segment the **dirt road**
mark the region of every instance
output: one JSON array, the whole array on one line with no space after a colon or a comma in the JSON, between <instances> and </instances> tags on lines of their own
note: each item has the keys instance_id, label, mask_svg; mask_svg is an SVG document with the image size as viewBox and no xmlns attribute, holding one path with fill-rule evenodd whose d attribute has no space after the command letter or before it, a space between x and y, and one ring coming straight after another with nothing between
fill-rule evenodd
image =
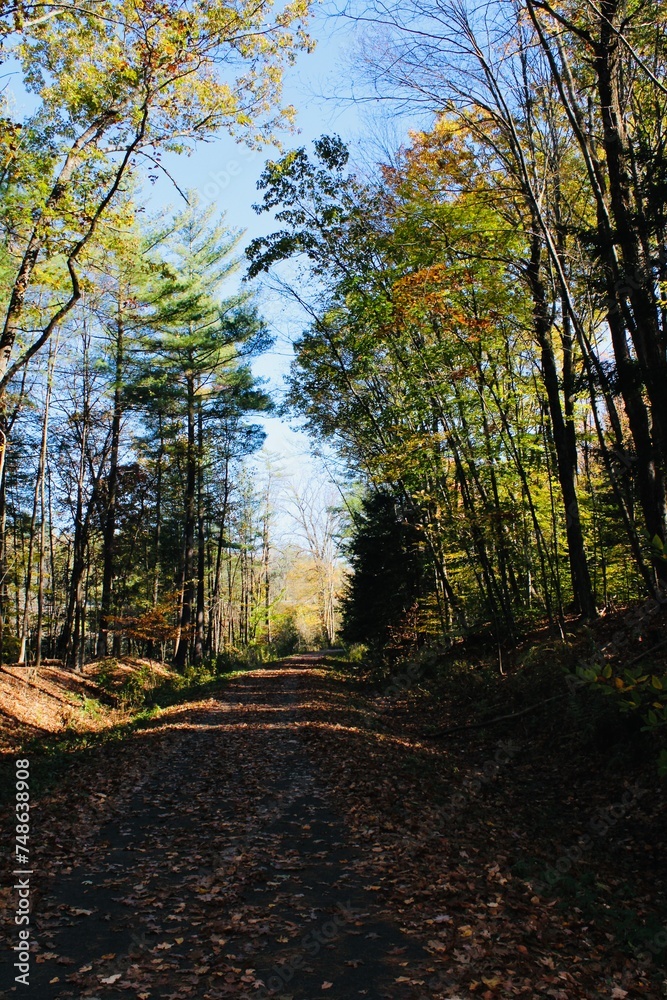
<instances>
[{"instance_id":1,"label":"dirt road","mask_svg":"<svg viewBox=\"0 0 667 1000\"><path fill-rule=\"evenodd\" d=\"M34 814L34 841L49 834L51 851L42 850L33 913L35 946L29 987L10 985L14 974L7 963L2 968L6 994L48 1000L71 997L127 998L208 998L250 996L404 998L432 996L409 982L427 955L388 917L358 866L365 849L354 841L329 797L321 759L310 752L308 739L322 722L321 706L310 704L321 680L312 669L318 658L309 656L288 660L281 669L259 671L232 681L215 701L170 711L160 723L134 735L119 761L112 752L85 776L91 799L60 804L60 829L40 830L40 809Z\"/></svg>"},{"instance_id":2,"label":"dirt road","mask_svg":"<svg viewBox=\"0 0 667 1000\"><path fill-rule=\"evenodd\" d=\"M653 891L653 856L661 839L655 795L636 796L620 815L611 808L637 780L594 769L573 795L576 762L561 754L551 761L548 742L536 745L534 731L466 732L446 743L424 737L424 710L385 692L366 695L325 667L323 657L305 656L228 680L213 699L169 708L147 726L83 756L49 795L37 796L32 814L32 955L29 987L15 983L11 949L18 937L10 915L3 924L2 996L40 1000L93 998L107 1000L215 1000L227 997L351 1000L492 1000L515 997L584 1000L664 997L659 910ZM538 887L564 861L569 885L558 884L560 899ZM585 851L578 838L592 817L613 814L603 833L589 836ZM641 920L644 947L633 947ZM8 906L14 901L9 880L3 897Z\"/></svg>"}]
</instances>

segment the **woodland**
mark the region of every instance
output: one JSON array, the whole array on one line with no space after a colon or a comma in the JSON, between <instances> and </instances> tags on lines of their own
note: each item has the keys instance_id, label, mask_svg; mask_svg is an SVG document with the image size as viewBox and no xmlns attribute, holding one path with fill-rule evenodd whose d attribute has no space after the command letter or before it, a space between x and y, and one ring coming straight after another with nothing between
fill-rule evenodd
<instances>
[{"instance_id":1,"label":"woodland","mask_svg":"<svg viewBox=\"0 0 667 1000\"><path fill-rule=\"evenodd\" d=\"M273 211L281 230L253 241L247 251L251 277L295 256L306 283L283 281L311 317L295 351L289 405L315 437L332 444L345 468L354 581L349 592L348 638L382 648L405 627L420 642L445 642L485 625L499 642L516 638L541 616L561 625L568 611L591 619L601 609L656 593L665 576L664 282L663 19L657 6L569 16L568 9L500 4L476 11L421 12L419 45L402 22L411 12L396 7L381 38L366 40L361 69L382 95L432 113L429 129L413 131L391 161L354 174L343 141L330 136L269 162L261 179L262 211ZM272 342L249 287L225 296L225 280L242 266L239 240L212 206L200 208L195 191L174 217L149 224L133 195L138 170L160 171L160 156L227 128L252 143L272 134L293 109L278 111L279 66L309 43L300 24L307 11L291 6L244 52L196 7L153 14L134 11L121 38L104 14L7 12L2 31L36 109L24 122L14 120L8 91L3 126L3 270L6 301L3 339L2 616L4 656L22 662L60 656L71 666L118 648L121 634L149 654L161 642L179 667L268 636L267 608L268 501L243 478L243 460L262 444L253 418L273 406L250 365ZM373 564L374 550L402 551L400 579ZM239 62L237 81L213 74L227 44ZM367 595L364 572L379 576L387 593ZM322 639L333 643L331 612L322 610Z\"/></svg>"},{"instance_id":2,"label":"woodland","mask_svg":"<svg viewBox=\"0 0 667 1000\"><path fill-rule=\"evenodd\" d=\"M327 136L268 163L260 180L260 211L272 212L281 229L250 243L244 268L239 234L228 230L217 206L200 207L194 190L172 218L149 221L133 196L139 170L161 171L160 156L226 129L253 143L272 136L294 109L279 110L280 66L310 44L301 23L307 10L290 6L244 48L197 7L121 12L122 36L111 15L10 10L4 18L5 43L36 106L25 121L14 120L8 91L3 126L3 263L6 314L2 339L2 623L4 656L20 663L58 657L71 667L129 646L150 656L159 645L179 668L252 643L271 645L270 506L243 461L261 446L262 430L252 420L275 405L252 373L252 359L270 347L270 335L248 285L229 293L229 275L241 269L252 278L294 257L300 279L280 279L307 312L307 327L296 345L287 410L302 417L314 438L332 445L344 470L348 548L354 572L347 594L346 638L382 653L391 643L445 643L485 627L499 643L512 642L543 617L563 628L567 613L591 619L601 610L657 593L665 578L665 287L663 18L657 6L572 14L567 9L502 3L478 10L395 8L381 34L363 43L360 70L382 95L432 115L385 163L354 173L343 140ZM308 548L317 570L322 642L332 645L335 630L321 540ZM214 74L227 46L234 52L239 78ZM418 45L401 19L411 16L420 27Z\"/></svg>"},{"instance_id":3,"label":"woodland","mask_svg":"<svg viewBox=\"0 0 667 1000\"><path fill-rule=\"evenodd\" d=\"M327 16L354 27L350 94L377 129L362 148L332 131L299 145L299 111L282 98L293 64L316 57L318 14L306 0L87 0L77 4L11 0L0 9L0 43L6 73L0 129L0 655L3 750L34 752L43 819L37 855L59 859L37 926L37 997L217 997L241 995L332 998L657 997L665 996L664 780L667 775L667 83L667 11L653 0L428 0L341 4ZM265 155L254 210L265 232L251 238L226 223L224 196L212 204L171 176L174 156L192 156L222 134ZM318 464L311 480L298 483L264 447L264 419L279 416L307 433ZM278 393L255 369L273 350L275 301L300 317L286 389ZM160 868L158 849L184 865L197 892L185 927L174 888ZM304 925L342 912L332 943L305 958ZM102 919L125 928L124 905L139 907L142 933L116 948ZM137 873L110 860L124 836L136 846L151 828ZM90 880L73 888L67 833L88 859ZM171 183L179 206L165 213L149 199L155 181ZM89 916L101 943L95 958L71 930ZM190 828L187 782L201 811L201 835ZM401 139L377 138L394 115ZM80 830L68 819L67 799L79 803ZM182 930L189 943L166 955ZM239 811L223 812L227 790Z\"/></svg>"}]
</instances>

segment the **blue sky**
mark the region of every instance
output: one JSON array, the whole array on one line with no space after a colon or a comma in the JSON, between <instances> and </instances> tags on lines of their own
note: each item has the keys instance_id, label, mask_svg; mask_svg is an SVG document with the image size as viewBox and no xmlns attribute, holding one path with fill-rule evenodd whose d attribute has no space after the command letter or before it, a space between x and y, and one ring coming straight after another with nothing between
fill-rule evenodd
<instances>
[{"instance_id":1,"label":"blue sky","mask_svg":"<svg viewBox=\"0 0 667 1000\"><path fill-rule=\"evenodd\" d=\"M368 145L369 121L386 115L383 105L355 104L345 97L352 89L352 51L359 37L359 25L350 20L332 15L333 0L325 0L316 6L309 30L317 44L313 53L300 53L295 64L286 70L284 82L284 102L297 108L296 131L279 136L285 149L309 144L322 134L339 134L349 146L353 163ZM162 161L177 187L162 173L153 184L146 180L141 197L149 214L161 214L170 209L181 210L183 202L177 188L197 192L202 203L215 205L225 216L229 227L246 231L241 243L242 249L254 237L271 231L276 226L270 215L259 215L251 208L260 198L257 182L266 161L279 155L277 147L267 147L261 151L252 151L222 133L216 141L198 144L190 155L167 154ZM274 348L254 364L256 373L267 380L276 398L280 399L283 380L291 360L291 343L300 333L302 319L275 296L258 286L260 307L276 339ZM268 436L266 448L274 454L284 456L290 464L298 464L308 452L308 439L277 417L264 420ZM15 114L30 114L35 100L19 86L21 71L11 58L4 65L3 79L10 83ZM390 124L388 130L405 134L407 122L399 120L397 128Z\"/></svg>"},{"instance_id":2,"label":"blue sky","mask_svg":"<svg viewBox=\"0 0 667 1000\"><path fill-rule=\"evenodd\" d=\"M338 97L342 77L349 79L347 64L356 29L352 23L328 17L321 6L311 24L311 34L318 40L314 53L301 53L295 65L286 70L284 100L297 108L296 133L284 133L280 138L285 149L308 144L322 134L338 133L350 146L352 155L362 142L365 130L364 117L358 106ZM242 248L254 237L271 231L276 226L269 215L258 216L251 206L261 199L256 185L266 160L280 155L275 147L253 152L223 134L214 142L198 145L190 156L169 156L164 164L180 188L197 191L202 203L212 203L225 212L227 225L245 231ZM288 371L291 358L291 342L300 333L300 317L259 286L261 309L276 339L274 348L253 365L257 374L267 379L276 397L280 398L283 376ZM279 418L269 418L262 421L267 432L266 449L282 459L288 469L307 469L308 439ZM144 189L149 212L162 211L168 204L177 210L182 204L179 194L164 176Z\"/></svg>"},{"instance_id":3,"label":"blue sky","mask_svg":"<svg viewBox=\"0 0 667 1000\"><path fill-rule=\"evenodd\" d=\"M317 5L309 30L317 44L313 53L300 53L294 66L286 70L284 82L284 102L297 108L295 132L279 136L284 149L307 145L322 134L339 134L349 146L353 162L368 145L369 123L372 115L376 121L386 113L384 106L352 103L346 96L352 87L351 61L353 49L359 37L359 24L330 14L332 0ZM270 215L258 215L251 207L261 198L257 182L266 161L279 155L278 148L267 147L261 151L252 151L222 133L216 141L198 144L190 155L167 154L162 161L177 187L162 173L153 184L147 180L140 196L148 212L155 215L182 208L183 202L177 188L197 192L202 203L215 205L225 215L228 226L246 232L241 241L241 249L254 237L271 231L276 226ZM291 345L306 319L258 284L259 306L275 337L274 348L254 364L256 374L264 378L278 401L292 356ZM267 433L266 450L276 457L287 470L307 476L314 466L308 461L309 443L307 437L284 420L274 417L262 419ZM30 114L35 100L19 86L20 70L10 59L4 66L4 80L10 80L15 113ZM389 124L388 132L405 133L407 122L399 120L397 128Z\"/></svg>"}]
</instances>

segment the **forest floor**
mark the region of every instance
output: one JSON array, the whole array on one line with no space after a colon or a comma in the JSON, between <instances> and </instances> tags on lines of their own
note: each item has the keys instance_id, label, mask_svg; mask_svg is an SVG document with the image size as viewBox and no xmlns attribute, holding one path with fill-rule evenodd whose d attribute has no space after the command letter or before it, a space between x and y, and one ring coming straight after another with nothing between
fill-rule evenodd
<instances>
[{"instance_id":1,"label":"forest floor","mask_svg":"<svg viewBox=\"0 0 667 1000\"><path fill-rule=\"evenodd\" d=\"M31 814L32 965L29 988L15 984L10 954L18 931L10 919L16 901L10 880L3 892L3 997L193 1000L237 997L350 1000L525 997L582 998L665 997L667 988L664 966L664 794L650 777L571 759L565 745L531 729L462 731L444 742L424 734L423 714L406 700L392 711L386 695L365 691L319 654L306 654L226 680L211 698L170 707L113 743L82 751L54 787L36 796ZM1 833L6 843L14 840L4 811Z\"/></svg>"},{"instance_id":2,"label":"forest floor","mask_svg":"<svg viewBox=\"0 0 667 1000\"><path fill-rule=\"evenodd\" d=\"M182 680L177 674L158 661L135 657L126 657L119 661L111 658L87 663L80 673L65 669L61 661L49 661L38 668L15 665L0 666L0 753L48 740L57 734L61 736L96 732L131 721L137 710L130 703L123 705L116 693L129 685L138 688L140 683L149 688ZM107 685L100 684L106 667Z\"/></svg>"}]
</instances>

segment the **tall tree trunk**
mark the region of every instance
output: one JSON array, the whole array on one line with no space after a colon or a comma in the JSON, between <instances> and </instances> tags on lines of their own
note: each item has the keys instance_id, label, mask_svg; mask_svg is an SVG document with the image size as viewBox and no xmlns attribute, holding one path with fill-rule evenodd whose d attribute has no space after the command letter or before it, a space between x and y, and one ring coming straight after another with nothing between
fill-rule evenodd
<instances>
[{"instance_id":1,"label":"tall tree trunk","mask_svg":"<svg viewBox=\"0 0 667 1000\"><path fill-rule=\"evenodd\" d=\"M38 543L39 561L39 584L43 599L42 573L43 551L43 498L48 436L49 418L54 366L57 349L57 344L50 348L47 372L47 380L37 475L35 485L31 518L25 584L25 600L18 663L26 664L30 617L30 605L35 537L35 531L41 496L42 504L42 523L40 527L40 539ZM38 649L38 659L41 659L41 650Z\"/></svg>"},{"instance_id":2,"label":"tall tree trunk","mask_svg":"<svg viewBox=\"0 0 667 1000\"><path fill-rule=\"evenodd\" d=\"M112 604L115 565L119 451L122 419L122 392L124 369L124 321L122 313L122 289L119 284L117 305L114 383L114 392L110 451L106 501L102 524L103 547L102 552L102 587L97 644L97 657L105 657L108 652L108 635Z\"/></svg>"},{"instance_id":3,"label":"tall tree trunk","mask_svg":"<svg viewBox=\"0 0 667 1000\"><path fill-rule=\"evenodd\" d=\"M82 664L85 621L85 592L86 557L92 511L98 507L99 493L99 482L106 458L106 451L100 459L100 464L91 486L90 495L86 501L85 482L88 463L88 442L91 424L90 397L90 376L88 360L89 341L86 334L84 349L80 446L76 488L76 499L74 517L74 535L72 549L72 561L67 610L61 643L67 664L71 668L79 670Z\"/></svg>"},{"instance_id":4,"label":"tall tree trunk","mask_svg":"<svg viewBox=\"0 0 667 1000\"><path fill-rule=\"evenodd\" d=\"M7 506L6 490L7 474L7 456L11 431L21 409L25 396L27 369L24 367L18 399L10 416L6 407L6 397L0 392L0 665L3 661L5 644L5 626L9 611L9 597L6 534Z\"/></svg>"},{"instance_id":5,"label":"tall tree trunk","mask_svg":"<svg viewBox=\"0 0 667 1000\"><path fill-rule=\"evenodd\" d=\"M269 522L270 518L269 505L268 488L265 508L262 526L262 562L263 584L264 621L265 629L265 643L269 646L271 642L270 587L270 543Z\"/></svg>"},{"instance_id":6,"label":"tall tree trunk","mask_svg":"<svg viewBox=\"0 0 667 1000\"><path fill-rule=\"evenodd\" d=\"M0 564L0 666L4 661L5 636L6 632L5 623L8 610L8 603L9 597L7 583L6 530L7 505L6 500L6 458L7 440L6 425L4 414L0 412L0 420L3 425L0 429Z\"/></svg>"},{"instance_id":7,"label":"tall tree trunk","mask_svg":"<svg viewBox=\"0 0 667 1000\"><path fill-rule=\"evenodd\" d=\"M196 606L196 625L193 657L195 663L201 663L204 656L205 607L206 561L204 498L204 485L203 481L204 469L203 410L200 399L197 404L197 563Z\"/></svg>"},{"instance_id":8,"label":"tall tree trunk","mask_svg":"<svg viewBox=\"0 0 667 1000\"><path fill-rule=\"evenodd\" d=\"M158 418L159 422L159 443L157 459L155 527L153 536L154 544L153 596L152 594L153 607L157 607L160 589L161 563L161 555L160 551L161 541L162 493L162 476L163 470L162 466L164 449L164 440L162 418L161 413Z\"/></svg>"},{"instance_id":9,"label":"tall tree trunk","mask_svg":"<svg viewBox=\"0 0 667 1000\"><path fill-rule=\"evenodd\" d=\"M558 373L551 338L551 323L544 286L540 275L541 261L541 238L535 235L532 242L528 277L534 305L534 326L536 339L541 351L542 377L545 387L556 456L558 478L562 500L565 512L569 562L575 608L585 618L594 618L597 613L585 549L575 482L576 454L572 455L572 437L569 433L562 409Z\"/></svg>"},{"instance_id":10,"label":"tall tree trunk","mask_svg":"<svg viewBox=\"0 0 667 1000\"><path fill-rule=\"evenodd\" d=\"M74 535L72 545L72 560L67 609L62 638L64 657L68 666L73 667L77 663L78 645L78 611L83 593L82 584L85 567L85 557L87 526L84 511L83 479L85 464L85 441L87 434L87 422L84 416L79 464L74 522Z\"/></svg>"},{"instance_id":11,"label":"tall tree trunk","mask_svg":"<svg viewBox=\"0 0 667 1000\"><path fill-rule=\"evenodd\" d=\"M207 646L209 653L219 653L221 606L222 570L222 564L225 541L225 533L227 529L227 519L230 489L229 455L225 455L225 471L223 485L223 494L219 517L219 530L216 548L216 554L212 593L210 600L210 610Z\"/></svg>"},{"instance_id":12,"label":"tall tree trunk","mask_svg":"<svg viewBox=\"0 0 667 1000\"><path fill-rule=\"evenodd\" d=\"M43 473L41 478L40 501L40 529L39 536L38 569L37 612L35 665L38 669L41 664L42 654L44 608L45 586L44 588L45 570L46 540L45 534L46 518L45 489L45 474ZM51 530L51 524L48 529Z\"/></svg>"},{"instance_id":13,"label":"tall tree trunk","mask_svg":"<svg viewBox=\"0 0 667 1000\"><path fill-rule=\"evenodd\" d=\"M596 206L597 247L607 299L607 318L611 333L620 391L625 405L636 454L635 472L644 519L650 536L667 537L667 508L665 476L667 472L667 364L664 347L664 331L660 330L650 261L647 257L648 233L640 233L643 215L641 190L635 190L636 202L632 204L633 177L631 144L624 124L623 110L626 101L621 98L625 70L621 54L627 55L622 40L624 14L617 0L604 0L597 10L599 38L587 38L596 79L598 108L602 121L604 160L600 159L590 124L590 87L586 85L584 97L577 92L577 81L557 22L550 32L541 19L542 12L555 16L552 4L527 0L527 9L536 30L574 134L582 152ZM656 557L653 570L658 578L667 580L667 563ZM650 414L643 397L642 383L652 404ZM629 355L628 335L634 344L636 360ZM576 313L572 312L573 322L577 325Z\"/></svg>"},{"instance_id":14,"label":"tall tree trunk","mask_svg":"<svg viewBox=\"0 0 667 1000\"><path fill-rule=\"evenodd\" d=\"M49 532L49 559L51 588L49 636L49 656L55 656L57 647L57 611L56 564L54 538L53 495L48 450L47 448L47 474L46 478Z\"/></svg>"},{"instance_id":15,"label":"tall tree trunk","mask_svg":"<svg viewBox=\"0 0 667 1000\"><path fill-rule=\"evenodd\" d=\"M184 501L184 560L183 599L180 620L180 639L175 657L175 665L180 671L185 668L188 652L191 642L191 629L196 595L195 580L195 547L196 513L197 469L196 453L197 447L195 397L195 376L190 372L187 377L187 444Z\"/></svg>"}]
</instances>

